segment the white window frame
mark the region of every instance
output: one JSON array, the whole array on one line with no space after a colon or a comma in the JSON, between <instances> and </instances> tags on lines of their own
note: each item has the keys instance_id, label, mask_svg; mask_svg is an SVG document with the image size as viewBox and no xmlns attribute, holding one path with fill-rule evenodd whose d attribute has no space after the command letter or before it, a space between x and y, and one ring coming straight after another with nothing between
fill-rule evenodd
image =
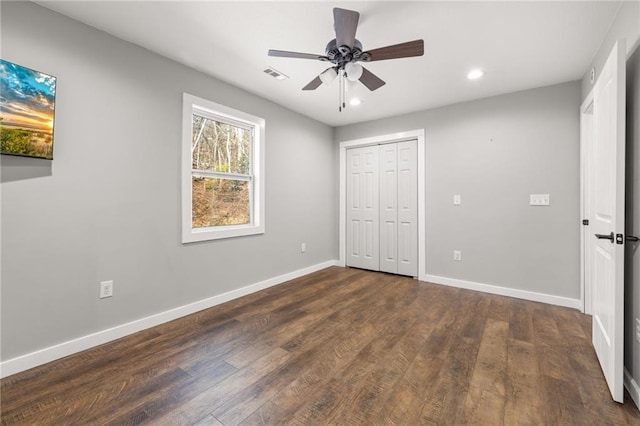
<instances>
[{"instance_id":1,"label":"white window frame","mask_svg":"<svg viewBox=\"0 0 640 426\"><path fill-rule=\"evenodd\" d=\"M265 229L264 143L265 133L265 119L186 93L183 93L182 140L181 182L182 214L182 243L188 243L259 234L263 234ZM201 228L192 228L192 154L191 150L192 138L192 118L194 114L220 122L249 129L253 132L251 151L250 205L250 224L207 227Z\"/></svg>"}]
</instances>

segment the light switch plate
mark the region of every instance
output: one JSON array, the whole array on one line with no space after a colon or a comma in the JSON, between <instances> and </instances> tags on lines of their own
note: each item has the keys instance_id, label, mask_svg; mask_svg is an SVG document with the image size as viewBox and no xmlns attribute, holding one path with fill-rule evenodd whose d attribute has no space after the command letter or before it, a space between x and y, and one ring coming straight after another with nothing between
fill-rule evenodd
<instances>
[{"instance_id":1,"label":"light switch plate","mask_svg":"<svg viewBox=\"0 0 640 426\"><path fill-rule=\"evenodd\" d=\"M455 194L457 195L453 195L453 204L456 205L460 205L461 203L461 195Z\"/></svg>"},{"instance_id":2,"label":"light switch plate","mask_svg":"<svg viewBox=\"0 0 640 426\"><path fill-rule=\"evenodd\" d=\"M533 206L549 206L550 204L550 195L548 194L530 194L530 205Z\"/></svg>"}]
</instances>

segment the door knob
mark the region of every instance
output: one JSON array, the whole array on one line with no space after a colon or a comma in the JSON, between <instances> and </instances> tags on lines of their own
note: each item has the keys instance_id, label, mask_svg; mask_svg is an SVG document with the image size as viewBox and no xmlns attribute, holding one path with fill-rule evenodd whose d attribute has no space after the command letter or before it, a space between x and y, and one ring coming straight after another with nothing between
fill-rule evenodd
<instances>
[{"instance_id":1,"label":"door knob","mask_svg":"<svg viewBox=\"0 0 640 426\"><path fill-rule=\"evenodd\" d=\"M609 234L595 234L596 238L601 239L609 239L612 244L614 241L614 233L612 232Z\"/></svg>"}]
</instances>

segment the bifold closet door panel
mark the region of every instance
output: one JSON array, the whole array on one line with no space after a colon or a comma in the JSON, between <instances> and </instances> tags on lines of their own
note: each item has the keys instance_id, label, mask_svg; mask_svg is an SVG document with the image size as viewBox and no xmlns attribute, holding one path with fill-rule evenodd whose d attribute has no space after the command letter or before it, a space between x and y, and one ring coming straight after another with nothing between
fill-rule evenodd
<instances>
[{"instance_id":1,"label":"bifold closet door panel","mask_svg":"<svg viewBox=\"0 0 640 426\"><path fill-rule=\"evenodd\" d=\"M417 257L418 253L418 201L417 178L417 140L401 142L397 144L397 196L397 274L416 277L418 273Z\"/></svg>"},{"instance_id":2,"label":"bifold closet door panel","mask_svg":"<svg viewBox=\"0 0 640 426\"><path fill-rule=\"evenodd\" d=\"M379 271L379 164L378 145L347 150L347 219L346 265L361 268Z\"/></svg>"},{"instance_id":3,"label":"bifold closet door panel","mask_svg":"<svg viewBox=\"0 0 640 426\"><path fill-rule=\"evenodd\" d=\"M394 143L379 146L380 167L379 176L380 236L380 271L392 273L398 273L397 251L398 241L398 211L397 207L398 201L398 185L397 178L398 174L397 149L398 144Z\"/></svg>"}]
</instances>

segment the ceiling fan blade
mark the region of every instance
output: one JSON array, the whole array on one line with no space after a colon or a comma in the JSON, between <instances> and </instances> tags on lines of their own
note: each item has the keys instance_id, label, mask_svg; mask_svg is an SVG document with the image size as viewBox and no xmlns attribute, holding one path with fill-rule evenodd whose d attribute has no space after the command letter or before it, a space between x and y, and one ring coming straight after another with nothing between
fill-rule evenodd
<instances>
[{"instance_id":1,"label":"ceiling fan blade","mask_svg":"<svg viewBox=\"0 0 640 426\"><path fill-rule=\"evenodd\" d=\"M371 50L367 52L370 56L370 61L376 61L409 57L422 56L424 53L424 42L422 39L416 40L380 48Z\"/></svg>"},{"instance_id":2,"label":"ceiling fan blade","mask_svg":"<svg viewBox=\"0 0 640 426\"><path fill-rule=\"evenodd\" d=\"M322 81L318 75L317 77L307 84L302 90L314 90L318 88L322 83Z\"/></svg>"},{"instance_id":3,"label":"ceiling fan blade","mask_svg":"<svg viewBox=\"0 0 640 426\"><path fill-rule=\"evenodd\" d=\"M359 12L338 8L333 8L335 32L336 34L336 43L338 48L345 45L353 49L359 17Z\"/></svg>"},{"instance_id":4,"label":"ceiling fan blade","mask_svg":"<svg viewBox=\"0 0 640 426\"><path fill-rule=\"evenodd\" d=\"M386 83L374 74L369 71L363 67L363 71L359 81L363 83L369 90L373 91L381 87L386 84Z\"/></svg>"},{"instance_id":5,"label":"ceiling fan blade","mask_svg":"<svg viewBox=\"0 0 640 426\"><path fill-rule=\"evenodd\" d=\"M325 56L321 55L305 53L293 52L288 51L276 50L272 49L268 51L268 56L279 57L295 58L306 59L310 59L323 60L327 59Z\"/></svg>"}]
</instances>

